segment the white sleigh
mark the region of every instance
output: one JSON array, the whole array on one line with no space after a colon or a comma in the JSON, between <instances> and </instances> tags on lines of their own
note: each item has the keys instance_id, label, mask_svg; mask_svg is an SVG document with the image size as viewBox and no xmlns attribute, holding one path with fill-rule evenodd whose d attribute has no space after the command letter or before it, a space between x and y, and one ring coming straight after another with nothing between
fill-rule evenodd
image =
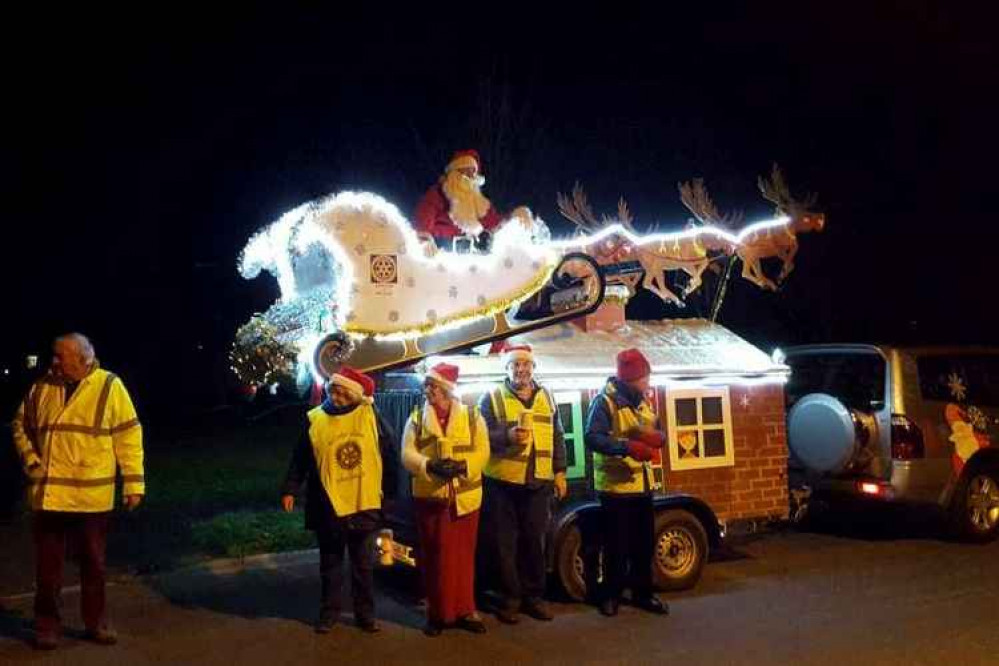
<instances>
[{"instance_id":1,"label":"white sleigh","mask_svg":"<svg viewBox=\"0 0 999 666\"><path fill-rule=\"evenodd\" d=\"M368 193L343 192L295 209L250 240L239 263L243 277L253 278L263 269L275 274L281 287L283 301L295 298L306 288L301 284L322 282L322 277L316 278L314 262L304 261L318 243L334 261L324 264L336 305L336 327L356 335L387 337L412 337L497 313L538 291L549 280L562 255L550 247L533 243L532 232L519 223L503 225L494 236L491 250L488 254L439 251L431 257L397 208L382 198Z\"/></svg>"}]
</instances>

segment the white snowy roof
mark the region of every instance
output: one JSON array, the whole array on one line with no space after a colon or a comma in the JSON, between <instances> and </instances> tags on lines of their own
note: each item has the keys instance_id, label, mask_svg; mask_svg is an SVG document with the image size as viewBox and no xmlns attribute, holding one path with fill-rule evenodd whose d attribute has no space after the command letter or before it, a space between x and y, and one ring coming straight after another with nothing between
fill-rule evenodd
<instances>
[{"instance_id":1,"label":"white snowy roof","mask_svg":"<svg viewBox=\"0 0 999 666\"><path fill-rule=\"evenodd\" d=\"M775 362L765 353L722 326L703 319L681 319L656 321L628 321L625 328L616 332L584 331L573 325L566 323L513 337L510 342L531 344L537 363L537 375L541 378L597 376L602 379L615 373L615 355L624 348L636 347L644 353L652 366L654 377L678 379L715 376L746 377L787 376L789 370L787 366ZM460 367L460 383L490 381L504 376L505 372L501 355L473 355L436 356L430 363L445 360Z\"/></svg>"}]
</instances>

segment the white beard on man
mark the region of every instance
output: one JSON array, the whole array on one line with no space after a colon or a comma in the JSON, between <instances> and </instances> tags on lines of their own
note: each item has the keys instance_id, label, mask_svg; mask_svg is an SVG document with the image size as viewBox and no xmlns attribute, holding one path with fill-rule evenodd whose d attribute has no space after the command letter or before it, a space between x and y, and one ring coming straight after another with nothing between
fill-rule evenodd
<instances>
[{"instance_id":1,"label":"white beard on man","mask_svg":"<svg viewBox=\"0 0 999 666\"><path fill-rule=\"evenodd\" d=\"M491 206L490 202L481 192L481 188L485 181L484 177L480 176L470 177L456 169L447 173L442 180L441 187L450 205L449 215L456 225L469 235L477 236L484 230L480 221L488 212Z\"/></svg>"}]
</instances>

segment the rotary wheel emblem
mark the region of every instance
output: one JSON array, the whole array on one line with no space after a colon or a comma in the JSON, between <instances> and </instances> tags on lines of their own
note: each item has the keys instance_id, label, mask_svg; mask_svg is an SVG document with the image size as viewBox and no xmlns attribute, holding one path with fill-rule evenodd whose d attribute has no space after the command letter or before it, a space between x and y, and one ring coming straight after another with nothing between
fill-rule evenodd
<instances>
[{"instance_id":1,"label":"rotary wheel emblem","mask_svg":"<svg viewBox=\"0 0 999 666\"><path fill-rule=\"evenodd\" d=\"M357 467L361 461L361 449L357 442L351 441L343 444L338 448L336 453L337 461L340 467L347 470L351 470Z\"/></svg>"},{"instance_id":2,"label":"rotary wheel emblem","mask_svg":"<svg viewBox=\"0 0 999 666\"><path fill-rule=\"evenodd\" d=\"M390 283L395 283L397 280L397 264L394 255L372 255L370 264L371 278L372 282L381 284Z\"/></svg>"}]
</instances>

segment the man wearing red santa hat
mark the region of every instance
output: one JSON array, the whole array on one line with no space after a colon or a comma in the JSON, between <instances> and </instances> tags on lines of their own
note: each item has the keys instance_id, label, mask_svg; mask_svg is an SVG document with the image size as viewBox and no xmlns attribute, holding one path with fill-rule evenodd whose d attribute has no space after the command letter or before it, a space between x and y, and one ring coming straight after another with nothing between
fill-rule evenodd
<instances>
[{"instance_id":1,"label":"man wearing red santa hat","mask_svg":"<svg viewBox=\"0 0 999 666\"><path fill-rule=\"evenodd\" d=\"M439 246L459 236L467 236L475 238L480 249L487 249L490 235L502 222L500 215L481 191L484 182L481 160L476 150L463 150L455 153L445 168L445 172L436 184L427 191L417 206L414 216L414 224L418 235L425 239L433 238ZM519 208L513 213L526 225L530 222L530 212L525 208Z\"/></svg>"},{"instance_id":2,"label":"man wearing red santa hat","mask_svg":"<svg viewBox=\"0 0 999 666\"><path fill-rule=\"evenodd\" d=\"M459 367L441 362L433 367L425 375L424 387L426 400L407 421L403 439L403 464L412 476L412 495L420 543L419 560L427 596L427 615L426 636L438 636L446 626L456 626L475 633L485 633L485 626L476 609L474 595L474 572L476 544L482 493L481 471L488 458L489 447L486 426L477 408L464 405L454 397Z\"/></svg>"},{"instance_id":3,"label":"man wearing red santa hat","mask_svg":"<svg viewBox=\"0 0 999 666\"><path fill-rule=\"evenodd\" d=\"M599 594L600 612L608 617L616 615L630 565L632 600L633 605L655 614L668 614L668 607L653 595L652 562L654 547L654 511L651 493L652 471L649 462L664 442L663 434L656 428L656 414L645 397L650 385L651 366L639 349L627 349L617 354L617 376L609 378L603 390L591 401L585 431L585 447L593 452L594 482L601 505L601 527L604 552L604 579Z\"/></svg>"},{"instance_id":4,"label":"man wearing red santa hat","mask_svg":"<svg viewBox=\"0 0 999 666\"><path fill-rule=\"evenodd\" d=\"M486 479L485 513L488 539L495 548L495 562L502 599L496 615L503 623L516 624L520 610L538 620L549 621L554 618L542 600L546 578L545 539L551 517L551 501L553 494L561 500L567 491L565 475L567 463L563 428L557 406L551 394L534 380L535 361L532 348L527 344L506 347L503 356L507 379L481 398L479 406L489 430L491 456L484 472Z\"/></svg>"},{"instance_id":5,"label":"man wearing red santa hat","mask_svg":"<svg viewBox=\"0 0 999 666\"><path fill-rule=\"evenodd\" d=\"M380 631L374 616L373 578L374 535L381 522L382 497L395 495L398 456L394 434L373 407L374 380L362 373L344 365L329 378L326 401L308 412L308 420L292 457L282 491L282 507L288 513L294 509L296 495L303 483L307 484L305 516L307 528L316 532L320 547L321 604L315 632L327 634L339 620L344 549L349 552L351 569L355 622L362 630L372 633Z\"/></svg>"}]
</instances>

